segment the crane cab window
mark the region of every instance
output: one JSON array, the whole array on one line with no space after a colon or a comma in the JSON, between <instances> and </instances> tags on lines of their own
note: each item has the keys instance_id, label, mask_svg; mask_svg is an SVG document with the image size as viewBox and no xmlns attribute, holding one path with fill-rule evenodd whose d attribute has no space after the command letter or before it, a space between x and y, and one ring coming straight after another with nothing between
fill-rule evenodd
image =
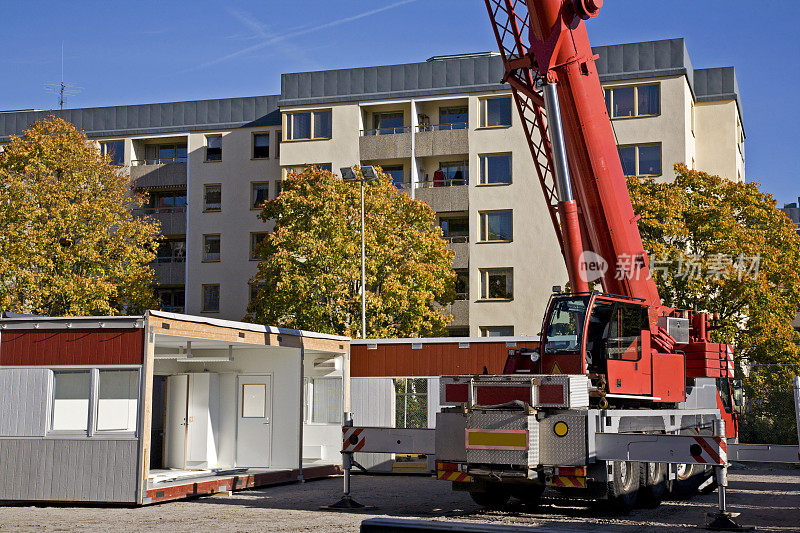
<instances>
[{"instance_id":1,"label":"crane cab window","mask_svg":"<svg viewBox=\"0 0 800 533\"><path fill-rule=\"evenodd\" d=\"M544 352L551 354L570 354L579 353L581 345L588 298L567 298L556 300L553 304L547 320L545 330L546 337Z\"/></svg>"},{"instance_id":2,"label":"crane cab window","mask_svg":"<svg viewBox=\"0 0 800 533\"><path fill-rule=\"evenodd\" d=\"M641 338L643 329L648 328L648 318L646 308L640 305L623 303L616 303L610 318L606 348L606 355L608 359L634 361L641 359L642 353Z\"/></svg>"}]
</instances>

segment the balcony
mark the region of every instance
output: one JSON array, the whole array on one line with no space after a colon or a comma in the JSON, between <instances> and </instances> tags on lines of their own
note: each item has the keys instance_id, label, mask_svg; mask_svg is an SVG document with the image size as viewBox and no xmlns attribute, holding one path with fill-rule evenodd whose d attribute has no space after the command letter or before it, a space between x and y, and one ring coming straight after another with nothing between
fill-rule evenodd
<instances>
[{"instance_id":1,"label":"balcony","mask_svg":"<svg viewBox=\"0 0 800 533\"><path fill-rule=\"evenodd\" d=\"M131 181L134 188L165 188L181 186L186 188L187 180L187 166L186 157L181 158L142 160L135 160L131 162L132 164L130 172Z\"/></svg>"},{"instance_id":2,"label":"balcony","mask_svg":"<svg viewBox=\"0 0 800 533\"><path fill-rule=\"evenodd\" d=\"M436 212L453 211L468 211L469 205L467 179L444 179L444 180L421 182L417 185L415 192L415 198L425 202Z\"/></svg>"},{"instance_id":3,"label":"balcony","mask_svg":"<svg viewBox=\"0 0 800 533\"><path fill-rule=\"evenodd\" d=\"M454 269L464 269L468 268L469 262L469 241L468 236L445 236L444 238L447 242L447 248L455 252L452 264Z\"/></svg>"},{"instance_id":4,"label":"balcony","mask_svg":"<svg viewBox=\"0 0 800 533\"><path fill-rule=\"evenodd\" d=\"M159 221L161 225L161 235L186 235L186 207L160 207L158 208L143 208L134 210L134 215L139 216L144 216Z\"/></svg>"},{"instance_id":5,"label":"balcony","mask_svg":"<svg viewBox=\"0 0 800 533\"><path fill-rule=\"evenodd\" d=\"M444 124L436 125L426 124L418 126L415 133L415 155L418 157L452 155L455 154L469 154L469 148L467 123L457 123L453 124Z\"/></svg>"},{"instance_id":6,"label":"balcony","mask_svg":"<svg viewBox=\"0 0 800 533\"><path fill-rule=\"evenodd\" d=\"M393 127L387 128L368 130L362 130L359 140L360 160L411 158L411 127Z\"/></svg>"},{"instance_id":7,"label":"balcony","mask_svg":"<svg viewBox=\"0 0 800 533\"><path fill-rule=\"evenodd\" d=\"M462 326L469 326L469 302L465 295L463 299L457 299L451 304L444 306L446 312L453 315L453 320L447 325L451 327Z\"/></svg>"},{"instance_id":8,"label":"balcony","mask_svg":"<svg viewBox=\"0 0 800 533\"><path fill-rule=\"evenodd\" d=\"M185 284L186 263L184 259L176 258L168 261L158 260L150 264L153 269L155 274L155 283L158 285L181 285Z\"/></svg>"}]
</instances>

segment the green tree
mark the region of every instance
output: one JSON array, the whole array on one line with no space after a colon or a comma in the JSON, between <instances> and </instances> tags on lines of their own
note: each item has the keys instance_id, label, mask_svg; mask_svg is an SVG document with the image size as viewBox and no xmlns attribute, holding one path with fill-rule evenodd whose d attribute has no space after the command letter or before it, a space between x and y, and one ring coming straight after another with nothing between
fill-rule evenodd
<instances>
[{"instance_id":1,"label":"green tree","mask_svg":"<svg viewBox=\"0 0 800 533\"><path fill-rule=\"evenodd\" d=\"M51 116L33 124L21 137L14 136L0 155L0 310L56 316L67 315L114 314L140 311L152 304L152 273L147 264L154 259L159 228L157 223L133 217L131 209L141 206L143 199L131 191L128 177L101 155L83 133L64 120Z\"/></svg>"},{"instance_id":2,"label":"green tree","mask_svg":"<svg viewBox=\"0 0 800 533\"><path fill-rule=\"evenodd\" d=\"M274 230L260 243L258 254L262 259L252 283L261 288L249 306L246 320L335 334L358 336L361 320L360 271L360 193L358 184L346 183L330 172L308 166L302 173L291 175L284 180L281 195L266 203L260 215L261 220L275 222ZM365 183L367 335L371 337L422 336L440 335L451 318L433 302L448 303L454 299L455 274L451 266L453 253L447 249L430 207L399 191L385 174L380 173L380 180Z\"/></svg>"},{"instance_id":3,"label":"green tree","mask_svg":"<svg viewBox=\"0 0 800 533\"><path fill-rule=\"evenodd\" d=\"M792 222L777 206L771 195L761 192L757 183L740 183L692 170L681 164L675 166L676 180L670 184L649 179L629 178L628 183L635 211L641 218L639 226L664 305L709 312L719 317L718 326L711 335L716 341L733 343L739 375L746 376L748 407L742 425L742 440L748 442L788 442L796 439L792 394L791 376L800 373L800 336L791 325L800 305L800 239Z\"/></svg>"}]
</instances>

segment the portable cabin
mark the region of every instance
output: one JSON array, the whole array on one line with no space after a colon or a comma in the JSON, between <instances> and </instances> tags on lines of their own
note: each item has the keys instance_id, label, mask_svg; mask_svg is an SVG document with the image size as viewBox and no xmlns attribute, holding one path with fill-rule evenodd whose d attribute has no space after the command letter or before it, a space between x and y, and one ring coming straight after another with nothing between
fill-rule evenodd
<instances>
[{"instance_id":1,"label":"portable cabin","mask_svg":"<svg viewBox=\"0 0 800 533\"><path fill-rule=\"evenodd\" d=\"M0 480L0 501L79 502L139 504L330 475L340 471L342 412L349 408L349 338L332 335L148 310L143 316L63 317L53 318L24 316L0 319Z\"/></svg>"},{"instance_id":2,"label":"portable cabin","mask_svg":"<svg viewBox=\"0 0 800 533\"><path fill-rule=\"evenodd\" d=\"M540 337L518 336L499 337L394 338L390 339L353 339L351 343L351 401L354 425L405 428L435 428L436 414L439 410L439 377L443 375L501 374L510 350L538 348ZM369 470L379 472L429 471L433 464L433 457L419 457L412 454L401 456L390 454L364 453L355 453L356 461Z\"/></svg>"}]
</instances>

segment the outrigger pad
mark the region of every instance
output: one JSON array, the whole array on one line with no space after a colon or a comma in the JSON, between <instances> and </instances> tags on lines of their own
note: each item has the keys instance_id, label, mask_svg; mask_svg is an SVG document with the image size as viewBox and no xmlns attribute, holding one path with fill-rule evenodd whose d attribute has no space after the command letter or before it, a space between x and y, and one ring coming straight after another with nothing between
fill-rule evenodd
<instances>
[{"instance_id":1,"label":"outrigger pad","mask_svg":"<svg viewBox=\"0 0 800 533\"><path fill-rule=\"evenodd\" d=\"M732 519L740 515L737 513L732 513L719 511L715 513L707 513L707 516L712 519L705 525L701 528L714 531L753 531L755 527L749 526L741 526Z\"/></svg>"},{"instance_id":2,"label":"outrigger pad","mask_svg":"<svg viewBox=\"0 0 800 533\"><path fill-rule=\"evenodd\" d=\"M321 506L319 509L323 510L340 511L364 511L377 509L373 506L366 506L357 502L349 495L344 495L340 500L333 504L325 506Z\"/></svg>"}]
</instances>

